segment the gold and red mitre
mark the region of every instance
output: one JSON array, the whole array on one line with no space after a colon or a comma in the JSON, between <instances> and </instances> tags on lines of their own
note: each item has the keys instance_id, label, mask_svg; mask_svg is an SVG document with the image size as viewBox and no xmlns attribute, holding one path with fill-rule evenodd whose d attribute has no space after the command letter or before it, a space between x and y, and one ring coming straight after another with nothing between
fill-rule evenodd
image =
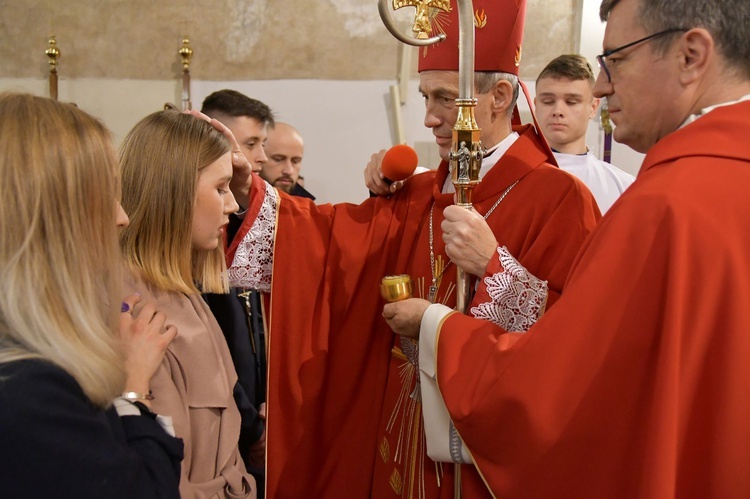
<instances>
[{"instance_id":1,"label":"gold and red mitre","mask_svg":"<svg viewBox=\"0 0 750 499\"><path fill-rule=\"evenodd\" d=\"M518 75L522 52L522 42L527 0L473 0L475 35L475 71L502 72ZM458 12L455 0L429 0L429 19L432 30L430 36L435 36L443 32L447 37L445 41L424 48L420 51L418 71L435 70L458 71L459 59L458 32Z\"/></svg>"}]
</instances>

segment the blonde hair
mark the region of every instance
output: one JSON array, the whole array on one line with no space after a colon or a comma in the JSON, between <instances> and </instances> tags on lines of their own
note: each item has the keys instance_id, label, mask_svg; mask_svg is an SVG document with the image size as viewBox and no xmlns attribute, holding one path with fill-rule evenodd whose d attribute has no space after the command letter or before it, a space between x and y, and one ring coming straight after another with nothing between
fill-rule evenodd
<instances>
[{"instance_id":1,"label":"blonde hair","mask_svg":"<svg viewBox=\"0 0 750 499\"><path fill-rule=\"evenodd\" d=\"M161 111L152 114L140 121L129 133L122 144L120 157L123 191L123 206L130 218L130 225L121 232L120 243L127 264L146 281L160 289L185 293L211 292L228 293L223 243L213 250L193 250L191 236L198 172L231 150L227 139L207 122L189 115L173 111Z\"/></svg>"},{"instance_id":2,"label":"blonde hair","mask_svg":"<svg viewBox=\"0 0 750 499\"><path fill-rule=\"evenodd\" d=\"M73 106L26 94L0 94L0 290L0 363L37 358L52 362L73 376L89 399L97 406L107 407L124 386L123 358L118 339L115 335L120 299L120 257L116 235L117 166L108 131L99 121Z\"/></svg>"}]
</instances>

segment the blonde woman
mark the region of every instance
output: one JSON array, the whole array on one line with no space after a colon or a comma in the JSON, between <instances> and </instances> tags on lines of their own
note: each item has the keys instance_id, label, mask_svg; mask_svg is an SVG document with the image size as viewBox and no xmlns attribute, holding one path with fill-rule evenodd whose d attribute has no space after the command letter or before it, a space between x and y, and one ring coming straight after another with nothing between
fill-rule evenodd
<instances>
[{"instance_id":1,"label":"blonde woman","mask_svg":"<svg viewBox=\"0 0 750 499\"><path fill-rule=\"evenodd\" d=\"M123 190L123 206L130 214L130 225L121 232L121 246L132 277L126 286L158 304L181 333L169 347L164 360L151 382L155 409L173 417L176 434L185 440L185 448L180 489L183 499L197 497L226 498L255 497L255 481L245 469L238 447L241 420L233 395L237 377L224 336L200 292L228 292L222 239L229 215L239 208L229 189L232 173L230 142L205 120L173 111L153 113L137 124L124 140L120 154Z\"/></svg>"},{"instance_id":2,"label":"blonde woman","mask_svg":"<svg viewBox=\"0 0 750 499\"><path fill-rule=\"evenodd\" d=\"M140 299L132 295L121 306L120 257L116 229L129 221L118 202L118 167L108 132L100 122L73 106L25 94L1 94L0 99L0 494L4 497L106 498L177 498L182 442L169 433L169 422L150 413L148 399L132 404L128 399L148 396L149 380L161 362L166 346L176 334L175 328L164 328L165 318L152 304L138 303L142 312L133 318L131 309Z\"/></svg>"}]
</instances>

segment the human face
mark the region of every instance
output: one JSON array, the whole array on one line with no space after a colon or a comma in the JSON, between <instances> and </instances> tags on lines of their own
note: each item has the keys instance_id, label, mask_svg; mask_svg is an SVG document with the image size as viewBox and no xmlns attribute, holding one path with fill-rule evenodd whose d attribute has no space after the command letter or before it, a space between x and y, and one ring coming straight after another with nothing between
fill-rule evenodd
<instances>
[{"instance_id":1,"label":"human face","mask_svg":"<svg viewBox=\"0 0 750 499\"><path fill-rule=\"evenodd\" d=\"M636 44L608 56L606 62L611 82L604 71L600 71L593 92L596 97L607 97L610 116L616 127L613 133L614 139L644 154L660 139L677 129L686 116L679 103L682 92L679 76L679 55L674 41L664 54L654 52L652 43ZM603 47L605 53L650 35L637 22L638 0L621 0L611 11L605 30Z\"/></svg>"},{"instance_id":2,"label":"human face","mask_svg":"<svg viewBox=\"0 0 750 499\"><path fill-rule=\"evenodd\" d=\"M439 148L439 155L443 160L448 161L452 143L452 132L457 120L458 110L455 104L455 100L458 96L458 73L453 71L422 71L420 75L420 81L419 90L425 101L425 114L424 125L432 130ZM474 109L475 120L481 131L481 139L485 147L490 147L500 142L495 132L497 127L491 126L495 117L492 112L493 96L491 92L486 94L479 94L475 96L478 102Z\"/></svg>"},{"instance_id":3,"label":"human face","mask_svg":"<svg viewBox=\"0 0 750 499\"><path fill-rule=\"evenodd\" d=\"M299 177L304 151L303 138L291 127L282 123L277 123L275 127L269 130L268 138L265 149L268 159L261 169L260 176L270 184L279 189L289 193L297 182Z\"/></svg>"},{"instance_id":4,"label":"human face","mask_svg":"<svg viewBox=\"0 0 750 499\"><path fill-rule=\"evenodd\" d=\"M192 246L194 250L212 250L218 246L229 220L229 215L237 211L238 206L229 188L229 183L232 177L231 153L228 152L206 167L199 171L197 183L191 234Z\"/></svg>"},{"instance_id":5,"label":"human face","mask_svg":"<svg viewBox=\"0 0 750 499\"><path fill-rule=\"evenodd\" d=\"M536 85L536 96L534 100L537 119L544 135L552 148L560 152L572 154L582 154L586 152L585 138L589 122L596 112L598 101L593 96L589 80L573 80L564 77L558 78L546 77L539 80Z\"/></svg>"},{"instance_id":6,"label":"human face","mask_svg":"<svg viewBox=\"0 0 750 499\"><path fill-rule=\"evenodd\" d=\"M250 163L254 172L259 172L267 159L264 147L267 137L266 124L252 117L244 116L224 118L221 121L231 130L237 141L243 154Z\"/></svg>"}]
</instances>

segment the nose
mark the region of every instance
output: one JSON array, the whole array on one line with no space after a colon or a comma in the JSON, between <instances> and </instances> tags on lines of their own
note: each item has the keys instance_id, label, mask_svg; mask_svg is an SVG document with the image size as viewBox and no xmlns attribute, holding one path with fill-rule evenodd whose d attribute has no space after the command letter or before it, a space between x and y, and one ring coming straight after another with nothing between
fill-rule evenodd
<instances>
[{"instance_id":1,"label":"nose","mask_svg":"<svg viewBox=\"0 0 750 499\"><path fill-rule=\"evenodd\" d=\"M599 98L607 97L613 93L613 88L612 84L608 80L607 76L603 70L601 70L597 76L594 87L592 89L594 97Z\"/></svg>"},{"instance_id":2,"label":"nose","mask_svg":"<svg viewBox=\"0 0 750 499\"><path fill-rule=\"evenodd\" d=\"M291 160L287 160L283 163L282 172L283 173L289 175L291 175L294 171L294 169Z\"/></svg>"},{"instance_id":3,"label":"nose","mask_svg":"<svg viewBox=\"0 0 750 499\"><path fill-rule=\"evenodd\" d=\"M435 114L433 105L428 104L425 111L424 126L428 128L433 128L438 127L442 124L443 120L441 119L439 115Z\"/></svg>"},{"instance_id":4,"label":"nose","mask_svg":"<svg viewBox=\"0 0 750 499\"><path fill-rule=\"evenodd\" d=\"M556 100L552 112L553 116L558 117L562 117L564 113L563 112L563 105L560 100Z\"/></svg>"},{"instance_id":5,"label":"nose","mask_svg":"<svg viewBox=\"0 0 750 499\"><path fill-rule=\"evenodd\" d=\"M258 146L257 145L254 159L254 163L258 165L258 167L262 167L268 160L267 156L266 155L264 147L260 146Z\"/></svg>"},{"instance_id":6,"label":"nose","mask_svg":"<svg viewBox=\"0 0 750 499\"><path fill-rule=\"evenodd\" d=\"M228 215L236 212L239 210L239 206L232 192L228 189L227 194L228 198L225 203L224 209L224 213Z\"/></svg>"},{"instance_id":7,"label":"nose","mask_svg":"<svg viewBox=\"0 0 750 499\"><path fill-rule=\"evenodd\" d=\"M116 223L117 227L122 228L129 226L129 218L121 205L119 201L116 204Z\"/></svg>"}]
</instances>

